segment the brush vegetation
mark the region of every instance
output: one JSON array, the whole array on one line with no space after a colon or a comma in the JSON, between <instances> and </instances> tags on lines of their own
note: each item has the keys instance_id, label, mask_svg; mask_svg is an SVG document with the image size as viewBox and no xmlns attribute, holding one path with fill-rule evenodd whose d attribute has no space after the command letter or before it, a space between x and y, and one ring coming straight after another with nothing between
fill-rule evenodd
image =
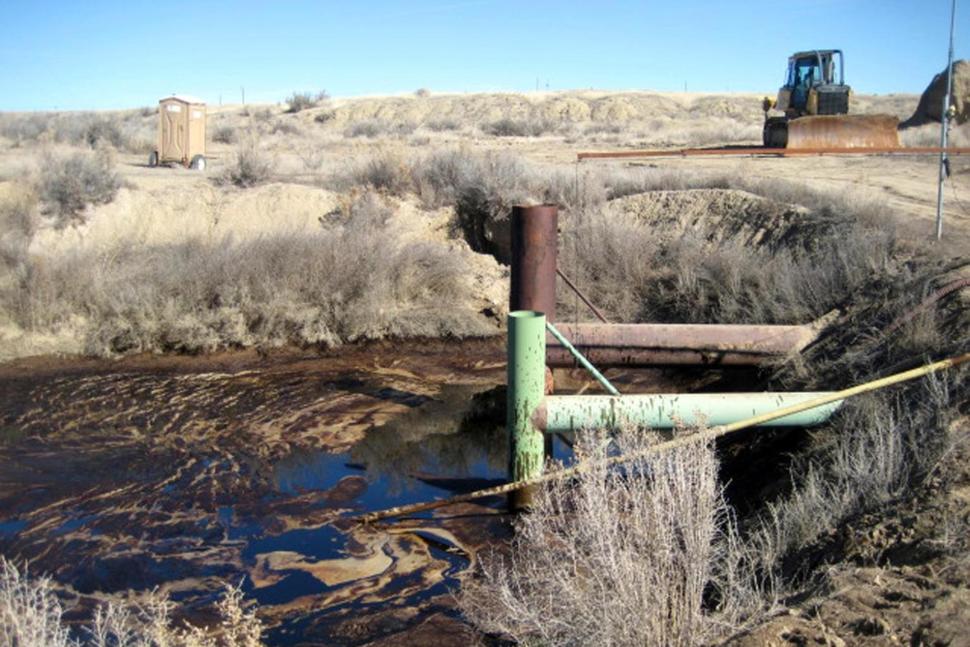
<instances>
[{"instance_id":1,"label":"brush vegetation","mask_svg":"<svg viewBox=\"0 0 970 647\"><path fill-rule=\"evenodd\" d=\"M602 433L587 434L577 445L577 458L587 468L572 481L557 481L543 487L530 513L519 518L508 553L485 556L477 576L463 583L459 601L467 618L487 633L525 645L599 645L608 646L663 645L690 647L730 635L764 602L751 588L751 574L744 572L745 555L717 482L717 462L712 445L693 443L661 455L631 460L620 470L604 467L603 460L616 452L641 453L653 440L649 434L631 430L614 438ZM705 605L705 598L718 601Z\"/></svg>"},{"instance_id":2,"label":"brush vegetation","mask_svg":"<svg viewBox=\"0 0 970 647\"><path fill-rule=\"evenodd\" d=\"M4 283L0 298L4 310L25 330L53 331L69 325L81 325L87 353L98 355L150 351L205 352L224 347L279 346L287 343L327 347L341 343L395 337L434 337L484 334L491 330L468 305L468 271L461 256L450 254L445 246L421 242L404 243L392 220L392 211L374 195L363 195L316 232L268 235L254 240L188 240L182 243L134 248L123 243L106 249L77 251L52 259L28 259L16 269L16 280Z\"/></svg>"},{"instance_id":3,"label":"brush vegetation","mask_svg":"<svg viewBox=\"0 0 970 647\"><path fill-rule=\"evenodd\" d=\"M98 606L89 625L69 627L65 621L63 608L51 579L47 577L31 577L27 571L0 556L0 644L18 647L261 647L262 626L254 611L245 604L240 587L227 586L223 595L216 605L219 623L209 629L190 625L177 626L171 617L176 605L157 592L151 592L143 602L109 602Z\"/></svg>"}]
</instances>

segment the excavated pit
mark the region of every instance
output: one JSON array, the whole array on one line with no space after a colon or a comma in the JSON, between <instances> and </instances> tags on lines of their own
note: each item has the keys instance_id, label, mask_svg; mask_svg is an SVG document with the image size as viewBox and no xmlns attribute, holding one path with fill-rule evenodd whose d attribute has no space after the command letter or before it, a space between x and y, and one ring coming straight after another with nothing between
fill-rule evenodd
<instances>
[{"instance_id":1,"label":"excavated pit","mask_svg":"<svg viewBox=\"0 0 970 647\"><path fill-rule=\"evenodd\" d=\"M418 354L413 344L374 344L335 351L325 355L282 353L266 357L240 351L207 357L132 357L119 361L28 359L0 367L0 430L0 555L30 562L32 571L52 574L75 619L83 622L104 596L161 587L178 603L181 617L205 622L221 582L243 582L244 594L258 603L270 645L318 641L339 646L415 636L433 626L441 644L464 644L465 636L450 594L482 548L508 537L509 525L503 499L488 499L372 526L358 526L350 519L358 513L449 496L505 482L508 452L504 426L504 338L485 341L428 342ZM611 370L608 375L626 391L747 390L756 371L658 370ZM724 215L746 204L745 220L767 204L754 197L687 192L626 198L615 205L652 217L678 210L683 228L706 212ZM778 224L795 216L777 209L756 225L725 224L724 236L749 235L753 244L779 244ZM580 371L556 370L559 392L589 391L590 379ZM569 462L570 439L555 437L552 457ZM725 462L728 481L750 487L757 471L734 479L734 461ZM656 223L676 235L669 222Z\"/></svg>"},{"instance_id":2,"label":"excavated pit","mask_svg":"<svg viewBox=\"0 0 970 647\"><path fill-rule=\"evenodd\" d=\"M508 452L504 428L504 349L500 341L432 343L419 355L380 344L336 352L330 356L284 355L266 358L233 352L211 358L139 357L119 361L26 360L0 367L3 442L0 452L0 555L30 561L32 571L51 573L77 621L85 620L103 596L160 587L179 603L181 617L204 622L221 583L242 581L245 594L259 604L269 644L286 645L316 640L335 645L356 645L417 630L428 623L461 629L450 593L481 550L508 537L510 521L501 498L487 499L371 526L358 526L350 519L357 513L449 496L504 482ZM725 388L722 379L700 370L610 371L612 379L629 391ZM574 371L557 371L564 393L588 386L586 377ZM553 438L554 459L570 462L569 439Z\"/></svg>"},{"instance_id":3,"label":"excavated pit","mask_svg":"<svg viewBox=\"0 0 970 647\"><path fill-rule=\"evenodd\" d=\"M247 597L258 601L269 645L326 644L467 644L468 636L450 594L480 552L509 538L510 520L500 499L487 499L370 526L355 525L354 514L476 490L504 481L508 454L504 429L505 338L482 340L379 343L344 348L323 354L288 351L267 355L238 351L205 357L131 357L119 361L35 359L0 365L0 555L31 562L32 571L52 574L75 620L85 620L105 595L160 587L180 604L179 615L199 622L211 619L211 605L223 582L242 582ZM805 210L737 191L704 189L649 193L613 200L608 209L652 226L662 240L700 234L713 247L730 240L769 249L808 245L825 224L812 221ZM790 486L789 461L805 447L807 435L797 430L761 430L739 433L719 445L728 497L742 517ZM769 374L755 368L725 369L700 368L609 370L606 374L626 392L748 391L764 389ZM597 392L594 383L579 370L556 370L557 392ZM554 458L570 461L569 439L554 438Z\"/></svg>"}]
</instances>

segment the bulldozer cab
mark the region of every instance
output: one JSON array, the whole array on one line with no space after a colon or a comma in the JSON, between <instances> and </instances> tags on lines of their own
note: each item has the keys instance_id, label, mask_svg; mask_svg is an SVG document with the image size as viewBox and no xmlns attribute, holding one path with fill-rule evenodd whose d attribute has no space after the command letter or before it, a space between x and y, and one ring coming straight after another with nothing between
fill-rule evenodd
<instances>
[{"instance_id":1,"label":"bulldozer cab","mask_svg":"<svg viewBox=\"0 0 970 647\"><path fill-rule=\"evenodd\" d=\"M791 117L820 114L844 114L848 108L848 87L844 83L844 64L841 50L811 50L796 53L789 57L786 79L778 94L777 107Z\"/></svg>"}]
</instances>

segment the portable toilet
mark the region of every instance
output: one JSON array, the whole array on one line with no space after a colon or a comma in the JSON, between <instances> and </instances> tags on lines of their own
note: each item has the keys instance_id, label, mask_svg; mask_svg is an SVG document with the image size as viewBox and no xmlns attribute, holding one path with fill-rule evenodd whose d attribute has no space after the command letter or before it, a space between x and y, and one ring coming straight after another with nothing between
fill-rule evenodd
<instances>
[{"instance_id":1,"label":"portable toilet","mask_svg":"<svg viewBox=\"0 0 970 647\"><path fill-rule=\"evenodd\" d=\"M204 170L206 163L205 153L206 139L206 105L202 100L184 95L173 95L159 100L159 123L157 147L149 156L149 166L154 167L161 163L178 163L193 169Z\"/></svg>"}]
</instances>

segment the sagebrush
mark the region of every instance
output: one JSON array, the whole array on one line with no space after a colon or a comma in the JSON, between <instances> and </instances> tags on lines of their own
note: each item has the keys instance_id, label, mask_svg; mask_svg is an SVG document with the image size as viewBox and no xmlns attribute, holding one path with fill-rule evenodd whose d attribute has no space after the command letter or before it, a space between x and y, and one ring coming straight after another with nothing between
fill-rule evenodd
<instances>
[{"instance_id":1,"label":"sagebrush","mask_svg":"<svg viewBox=\"0 0 970 647\"><path fill-rule=\"evenodd\" d=\"M143 602L108 602L98 607L90 623L84 626L69 628L64 619L65 610L49 577L31 577L27 571L0 556L0 644L21 647L260 647L263 629L254 609L246 607L240 587L227 586L216 606L220 624L211 628L187 625L177 626L170 617L175 605L161 594L152 591Z\"/></svg>"},{"instance_id":2,"label":"sagebrush","mask_svg":"<svg viewBox=\"0 0 970 647\"><path fill-rule=\"evenodd\" d=\"M494 332L470 305L469 272L463 257L436 243L404 242L392 223L391 211L372 195L365 195L316 231L283 233L237 242L230 236L216 240L191 240L176 244L134 248L123 242L109 249L75 252L52 259L37 259L26 267L22 280L0 287L0 300L5 311L26 331L53 331L79 318L85 322L87 352L98 355L146 351L206 352L225 347L277 346L287 344L330 346L346 342L393 337L431 337L480 335Z\"/></svg>"},{"instance_id":3,"label":"sagebrush","mask_svg":"<svg viewBox=\"0 0 970 647\"><path fill-rule=\"evenodd\" d=\"M76 153L65 156L48 155L44 157L37 181L37 192L46 213L53 216L59 226L83 223L85 210L90 206L109 203L114 199L122 184L108 152L102 149L96 153Z\"/></svg>"},{"instance_id":4,"label":"sagebrush","mask_svg":"<svg viewBox=\"0 0 970 647\"><path fill-rule=\"evenodd\" d=\"M694 646L732 633L763 606L755 574L744 570L745 557L717 481L718 464L712 447L696 441L664 454L642 457L651 440L647 431L630 430L620 435L616 448L605 433L590 434L578 443L578 460L583 469L574 479L544 484L529 514L519 517L508 554L495 553L484 558L478 575L465 581L458 600L467 618L486 633L513 640L516 644L632 646L653 645ZM625 463L622 469L608 467L603 460L615 450L641 456Z\"/></svg>"}]
</instances>

